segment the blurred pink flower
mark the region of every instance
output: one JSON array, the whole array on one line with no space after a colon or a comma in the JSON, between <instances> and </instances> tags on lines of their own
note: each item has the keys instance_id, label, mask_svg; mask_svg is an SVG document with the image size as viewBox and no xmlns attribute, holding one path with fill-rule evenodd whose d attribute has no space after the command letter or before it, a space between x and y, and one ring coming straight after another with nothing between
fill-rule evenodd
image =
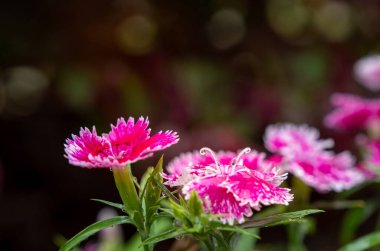
<instances>
[{"instance_id":1,"label":"blurred pink flower","mask_svg":"<svg viewBox=\"0 0 380 251\"><path fill-rule=\"evenodd\" d=\"M319 137L319 131L306 125L296 125L288 123L283 124L271 125L267 127L264 137L264 143L266 148L272 152L279 153L286 156L293 155L301 154L305 152L316 152L321 151L325 149L331 148L334 144L333 139L321 140Z\"/></svg>"},{"instance_id":2,"label":"blurred pink flower","mask_svg":"<svg viewBox=\"0 0 380 251\"><path fill-rule=\"evenodd\" d=\"M379 91L380 89L380 55L370 55L365 57L364 57L357 61L354 66L354 75L358 82L367 88L372 91Z\"/></svg>"},{"instance_id":3,"label":"blurred pink flower","mask_svg":"<svg viewBox=\"0 0 380 251\"><path fill-rule=\"evenodd\" d=\"M336 109L328 114L325 118L325 125L328 127L340 130L348 131L352 130L365 129L369 127L374 121L378 121L380 118L380 99L365 99L354 95L346 94L334 93L331 98L331 102Z\"/></svg>"},{"instance_id":4,"label":"blurred pink flower","mask_svg":"<svg viewBox=\"0 0 380 251\"><path fill-rule=\"evenodd\" d=\"M344 190L349 189L358 184L364 181L366 177L362 171L354 167L355 163L353 156L348 152L343 152L336 155L330 153L322 152L320 154L310 155L307 154L299 156L290 161L284 163L285 168L301 179L308 185L316 189L317 191L322 193L331 191L340 192Z\"/></svg>"},{"instance_id":5,"label":"blurred pink flower","mask_svg":"<svg viewBox=\"0 0 380 251\"><path fill-rule=\"evenodd\" d=\"M366 175L367 178L370 179L378 177L380 173L380 138L374 139L370 139L365 136L361 136L357 138L357 142L361 147L364 151L363 152L363 158L362 162L358 165L363 171Z\"/></svg>"},{"instance_id":6,"label":"blurred pink flower","mask_svg":"<svg viewBox=\"0 0 380 251\"><path fill-rule=\"evenodd\" d=\"M210 148L202 148L199 154L196 152L183 154L173 160L168 166L168 174L163 175L167 180L166 184L173 186L183 186L182 192L185 196L185 200L189 198L192 191L196 191L203 201L203 205L206 211L213 214L221 214L221 221L233 224L235 220L240 223L244 222L244 216L249 217L253 214L252 209L256 210L260 210L262 205L279 204L287 205L293 199L293 195L289 193L290 189L286 188L280 188L279 185L287 178L287 174L279 174L271 162L264 161L265 155L257 152L247 153L251 150L247 148L238 153L220 151L215 154Z\"/></svg>"},{"instance_id":7,"label":"blurred pink flower","mask_svg":"<svg viewBox=\"0 0 380 251\"><path fill-rule=\"evenodd\" d=\"M171 131L159 132L150 138L150 129L147 128L149 124L148 120L141 117L135 124L134 118L130 117L127 122L122 118L118 119L116 126L111 125L111 133L98 136L94 126L92 132L87 128L81 128L79 136L73 135L71 139L66 139L65 150L65 156L69 161L70 164L89 168L100 167L114 167L126 165L148 157L152 156L152 152L164 149L178 142L179 139L176 133Z\"/></svg>"},{"instance_id":8,"label":"blurred pink flower","mask_svg":"<svg viewBox=\"0 0 380 251\"><path fill-rule=\"evenodd\" d=\"M271 151L277 154L281 155L281 157L276 156L275 161L280 162L284 168L298 177L310 186L321 192L327 192L332 190L337 192L350 188L363 181L365 178L362 172L358 169L354 168L355 162L353 156L348 152L344 152L336 155L327 149L332 147L334 143L332 139L324 140L319 139L319 133L317 129L309 127L305 125L300 126L287 124L277 124L268 127L264 136L265 146Z\"/></svg>"},{"instance_id":9,"label":"blurred pink flower","mask_svg":"<svg viewBox=\"0 0 380 251\"><path fill-rule=\"evenodd\" d=\"M379 168L380 168L380 139L375 139L373 140L369 140L365 146L364 145L365 153L365 162L366 162L374 167Z\"/></svg>"}]
</instances>

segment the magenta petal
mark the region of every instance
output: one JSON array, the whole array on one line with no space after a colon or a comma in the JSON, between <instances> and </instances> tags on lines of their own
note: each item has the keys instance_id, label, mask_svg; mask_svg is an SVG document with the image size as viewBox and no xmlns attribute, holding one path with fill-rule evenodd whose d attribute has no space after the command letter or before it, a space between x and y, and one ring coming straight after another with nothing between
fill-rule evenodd
<instances>
[{"instance_id":1,"label":"magenta petal","mask_svg":"<svg viewBox=\"0 0 380 251\"><path fill-rule=\"evenodd\" d=\"M228 177L227 181L223 183L223 186L227 188L235 197L240 203L242 205L249 205L256 210L260 210L261 205L265 205L278 204L288 205L289 202L293 200L293 195L289 193L290 189L286 188L280 188L265 180L265 175L252 171L254 172L241 172L234 175Z\"/></svg>"},{"instance_id":2,"label":"magenta petal","mask_svg":"<svg viewBox=\"0 0 380 251\"><path fill-rule=\"evenodd\" d=\"M195 190L202 199L205 210L213 214L219 214L223 215L219 218L224 222L227 222L232 225L236 219L240 223L244 222L244 216L248 217L252 216L252 211L248 205L243 205L238 201L236 199L232 193L228 192L228 190L220 185L223 182L224 178L216 177L211 177L198 180L196 180L185 185L182 191L185 195L185 199L189 199L191 191Z\"/></svg>"},{"instance_id":3,"label":"magenta petal","mask_svg":"<svg viewBox=\"0 0 380 251\"><path fill-rule=\"evenodd\" d=\"M279 153L285 156L290 157L307 152L312 152L324 150L332 147L334 144L333 140L330 139L324 140L319 139L319 131L312 127L305 125L283 124L278 124L276 125L271 125L267 127L264 137L264 142L267 149L274 153Z\"/></svg>"},{"instance_id":4,"label":"magenta petal","mask_svg":"<svg viewBox=\"0 0 380 251\"><path fill-rule=\"evenodd\" d=\"M82 128L80 132L80 136L73 135L73 139L67 139L65 146L65 157L68 158L70 164L85 167L91 168L96 167L111 167L114 162L111 151L110 144L107 140L97 135L95 127L94 127L92 132L87 128Z\"/></svg>"},{"instance_id":5,"label":"magenta petal","mask_svg":"<svg viewBox=\"0 0 380 251\"><path fill-rule=\"evenodd\" d=\"M331 103L335 106L335 110L329 113L325 118L325 122L326 126L332 128L340 130L349 131L361 129L365 128L371 120L379 117L378 112L380 108L380 100L365 99L354 95L336 93L331 96Z\"/></svg>"},{"instance_id":6,"label":"magenta petal","mask_svg":"<svg viewBox=\"0 0 380 251\"><path fill-rule=\"evenodd\" d=\"M366 150L365 155L365 159L364 161L373 168L380 168L380 139L376 139L372 140L367 139L365 143L364 141L363 148Z\"/></svg>"},{"instance_id":7,"label":"magenta petal","mask_svg":"<svg viewBox=\"0 0 380 251\"><path fill-rule=\"evenodd\" d=\"M166 148L172 145L177 143L179 139L177 133L175 132L170 131L166 131L164 132L159 132L148 139L144 143L149 151L158 151Z\"/></svg>"},{"instance_id":8,"label":"magenta petal","mask_svg":"<svg viewBox=\"0 0 380 251\"><path fill-rule=\"evenodd\" d=\"M112 150L115 156L120 157L130 152L132 147L137 144L147 139L150 133L150 129L147 128L149 124L148 119L144 120L141 116L135 125L134 121L134 117L130 117L127 122L123 118L119 118L117 122L116 126L111 125L111 132L107 135L108 134L103 135L108 138L112 146Z\"/></svg>"},{"instance_id":9,"label":"magenta petal","mask_svg":"<svg viewBox=\"0 0 380 251\"><path fill-rule=\"evenodd\" d=\"M127 122L122 118L118 119L116 126L111 125L112 129L110 133L104 135L111 143L113 153L118 161L118 165L123 165L135 162L142 159L152 156L152 152L164 149L178 142L178 137L177 133L169 131L156 133L153 137L150 137L150 129L148 128L149 122L141 116L135 124L134 120L131 116Z\"/></svg>"}]
</instances>

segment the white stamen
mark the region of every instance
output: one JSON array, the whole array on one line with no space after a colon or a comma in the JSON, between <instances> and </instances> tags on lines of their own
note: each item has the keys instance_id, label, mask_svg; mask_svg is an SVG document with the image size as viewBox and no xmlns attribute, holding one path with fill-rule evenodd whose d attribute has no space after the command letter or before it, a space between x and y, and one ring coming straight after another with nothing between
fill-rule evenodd
<instances>
[{"instance_id":1,"label":"white stamen","mask_svg":"<svg viewBox=\"0 0 380 251\"><path fill-rule=\"evenodd\" d=\"M240 152L237 157L233 160L231 164L232 164L232 168L231 172L234 173L235 171L235 169L238 164L240 160L243 155L249 153L251 150L251 148L247 147L242 150Z\"/></svg>"},{"instance_id":2,"label":"white stamen","mask_svg":"<svg viewBox=\"0 0 380 251\"><path fill-rule=\"evenodd\" d=\"M217 168L218 169L219 169L219 165L220 165L214 151L207 147L204 147L200 149L200 154L202 155L206 155L208 153L210 154L214 161Z\"/></svg>"}]
</instances>

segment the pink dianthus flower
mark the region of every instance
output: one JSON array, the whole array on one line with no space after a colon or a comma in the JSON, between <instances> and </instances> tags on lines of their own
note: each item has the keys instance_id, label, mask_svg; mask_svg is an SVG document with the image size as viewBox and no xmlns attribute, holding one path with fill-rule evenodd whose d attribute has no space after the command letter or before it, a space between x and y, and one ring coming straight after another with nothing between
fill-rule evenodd
<instances>
[{"instance_id":1,"label":"pink dianthus flower","mask_svg":"<svg viewBox=\"0 0 380 251\"><path fill-rule=\"evenodd\" d=\"M332 128L340 130L347 131L365 129L369 127L374 121L380 121L380 99L368 99L362 98L354 95L346 94L336 93L331 96L331 102L335 108L335 109L326 116L324 121L326 126Z\"/></svg>"},{"instance_id":2,"label":"pink dianthus flower","mask_svg":"<svg viewBox=\"0 0 380 251\"><path fill-rule=\"evenodd\" d=\"M354 74L357 81L367 88L372 91L379 91L380 89L380 55L371 55L362 58L355 63L354 68Z\"/></svg>"},{"instance_id":3,"label":"pink dianthus flower","mask_svg":"<svg viewBox=\"0 0 380 251\"><path fill-rule=\"evenodd\" d=\"M244 222L244 217L249 217L253 215L252 208L255 210L260 210L262 205L280 204L287 205L293 199L293 195L289 193L290 189L286 188L280 188L279 186L286 178L288 174L280 174L273 164L274 163L265 161L265 155L257 152L253 152L249 153L250 149L246 148L238 154L231 152L220 151L215 154L210 148L202 148L200 153L195 152L183 154L176 158L169 164L167 169L169 173L163 175L166 180L166 184L173 186L182 186L182 192L187 200L189 199L191 192L196 191L202 200L204 208L207 212L214 214L221 214L220 220L232 224L236 221L240 223Z\"/></svg>"},{"instance_id":4,"label":"pink dianthus flower","mask_svg":"<svg viewBox=\"0 0 380 251\"><path fill-rule=\"evenodd\" d=\"M285 169L301 179L307 184L320 192L327 192L332 190L337 192L350 188L364 180L364 176L362 172L354 167L355 163L353 156L348 152L344 152L335 155L333 152L327 150L334 145L333 139L323 140L319 139L319 133L317 129L303 125L299 126L287 124L279 124L269 126L266 131L264 138L265 144L268 150L281 156L274 159L282 165Z\"/></svg>"},{"instance_id":5,"label":"pink dianthus flower","mask_svg":"<svg viewBox=\"0 0 380 251\"><path fill-rule=\"evenodd\" d=\"M316 152L324 150L332 147L334 143L332 139L323 140L319 138L319 131L306 125L296 125L288 123L283 124L271 125L266 128L266 131L264 137L264 143L266 148L272 152L280 153L280 154L288 156L292 155L292 156L306 152Z\"/></svg>"},{"instance_id":6,"label":"pink dianthus flower","mask_svg":"<svg viewBox=\"0 0 380 251\"><path fill-rule=\"evenodd\" d=\"M380 138L372 139L370 139L365 136L361 136L357 138L357 143L361 146L364 151L363 152L363 159L359 166L363 171L366 175L368 179L372 179L378 177L380 173Z\"/></svg>"},{"instance_id":7,"label":"pink dianthus flower","mask_svg":"<svg viewBox=\"0 0 380 251\"><path fill-rule=\"evenodd\" d=\"M123 166L151 156L154 151L158 151L166 148L178 142L179 139L176 132L169 131L163 132L161 131L150 137L149 120L142 117L135 123L134 118L130 117L127 122L122 118L118 118L116 126L111 125L111 130L108 134L104 134L99 137L94 126L92 132L87 128L81 128L79 136L73 134L72 139L66 139L65 150L65 156L69 161L70 164L89 168L100 167L112 167Z\"/></svg>"}]
</instances>

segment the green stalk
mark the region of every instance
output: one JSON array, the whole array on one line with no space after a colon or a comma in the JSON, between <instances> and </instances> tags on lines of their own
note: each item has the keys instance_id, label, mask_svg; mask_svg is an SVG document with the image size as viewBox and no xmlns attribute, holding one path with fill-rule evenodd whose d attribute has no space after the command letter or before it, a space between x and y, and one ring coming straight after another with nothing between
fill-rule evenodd
<instances>
[{"instance_id":1,"label":"green stalk","mask_svg":"<svg viewBox=\"0 0 380 251\"><path fill-rule=\"evenodd\" d=\"M134 178L132 174L130 164L122 167L115 167L112 169L116 186L118 190L123 203L125 212L127 213L136 227L140 235L142 242L149 237L149 232L146 228L144 223L145 221L140 199L137 192L136 187L134 183ZM153 250L153 245L143 245L144 251L149 251Z\"/></svg>"},{"instance_id":2,"label":"green stalk","mask_svg":"<svg viewBox=\"0 0 380 251\"><path fill-rule=\"evenodd\" d=\"M130 165L125 166L113 168L113 173L117 189L118 189L121 198L123 202L125 210L129 215L133 220L135 212L141 212L141 204L133 180L133 176L131 170Z\"/></svg>"}]
</instances>

